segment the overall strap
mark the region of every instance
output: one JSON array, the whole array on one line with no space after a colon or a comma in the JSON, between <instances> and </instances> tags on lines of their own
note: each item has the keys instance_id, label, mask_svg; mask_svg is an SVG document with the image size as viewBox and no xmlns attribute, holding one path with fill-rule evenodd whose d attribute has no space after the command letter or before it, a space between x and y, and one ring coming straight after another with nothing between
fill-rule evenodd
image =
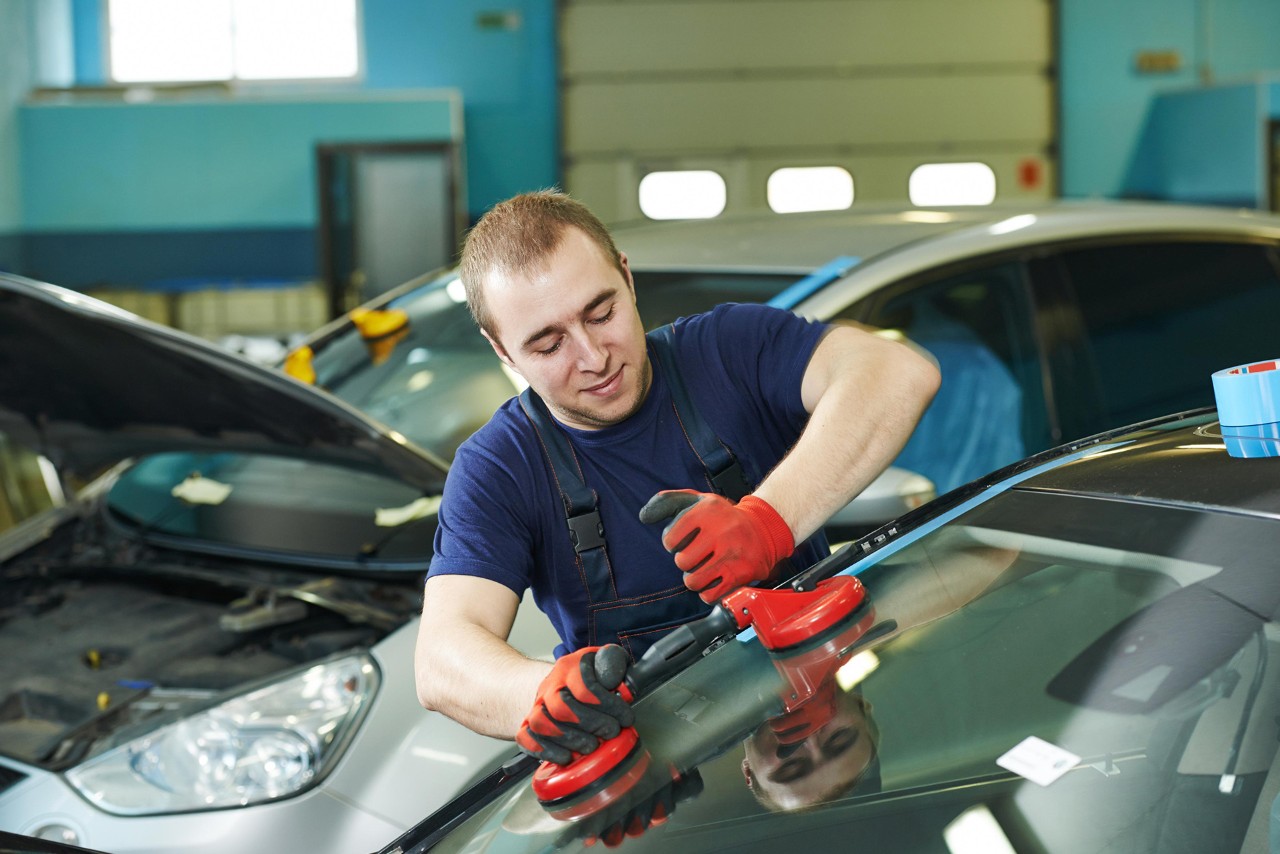
<instances>
[{"instance_id":1,"label":"overall strap","mask_svg":"<svg viewBox=\"0 0 1280 854\"><path fill-rule=\"evenodd\" d=\"M747 478L742 467L733 454L720 440L703 418L692 400L679 368L674 345L672 324L668 324L650 334L660 367L671 393L677 415L690 444L700 460L717 492L736 502L751 492L753 488Z\"/></svg>"},{"instance_id":2,"label":"overall strap","mask_svg":"<svg viewBox=\"0 0 1280 854\"><path fill-rule=\"evenodd\" d=\"M607 555L603 524L597 508L597 494L585 484L575 453L563 432L557 427L544 402L529 388L520 393L520 404L538 435L544 454L551 465L562 500L570 538L586 584L590 603L595 603L617 598Z\"/></svg>"}]
</instances>

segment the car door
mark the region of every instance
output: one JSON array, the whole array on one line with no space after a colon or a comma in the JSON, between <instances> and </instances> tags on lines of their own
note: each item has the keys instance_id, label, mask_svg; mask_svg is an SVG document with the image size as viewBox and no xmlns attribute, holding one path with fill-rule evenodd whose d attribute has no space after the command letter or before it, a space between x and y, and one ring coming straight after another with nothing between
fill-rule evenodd
<instances>
[{"instance_id":1,"label":"car door","mask_svg":"<svg viewBox=\"0 0 1280 854\"><path fill-rule=\"evenodd\" d=\"M854 320L901 335L928 351L937 362L944 380L938 393L895 465L928 476L942 493L1052 444L1052 417L1047 408L1040 351L1024 266L1020 260L1005 258L962 269L935 272L886 287L842 311L835 319Z\"/></svg>"},{"instance_id":2,"label":"car door","mask_svg":"<svg viewBox=\"0 0 1280 854\"><path fill-rule=\"evenodd\" d=\"M1276 319L1280 317L1280 264L1275 243L1201 238L1069 246L1028 264L1037 289L1060 288L1054 336L1061 346L1049 347L1049 372L1065 441L1173 412L1213 404L1211 373L1236 365L1280 356Z\"/></svg>"}]
</instances>

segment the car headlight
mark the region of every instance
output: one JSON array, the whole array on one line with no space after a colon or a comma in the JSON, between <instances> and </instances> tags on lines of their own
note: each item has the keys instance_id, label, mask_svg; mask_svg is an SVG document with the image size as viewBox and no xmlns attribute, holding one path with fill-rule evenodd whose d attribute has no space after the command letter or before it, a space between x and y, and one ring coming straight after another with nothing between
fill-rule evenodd
<instances>
[{"instance_id":1,"label":"car headlight","mask_svg":"<svg viewBox=\"0 0 1280 854\"><path fill-rule=\"evenodd\" d=\"M67 780L88 800L105 811L123 815L143 815L242 806L299 793L323 777L345 749L379 683L378 669L370 658L361 654L318 664L104 752L66 773Z\"/></svg>"}]
</instances>

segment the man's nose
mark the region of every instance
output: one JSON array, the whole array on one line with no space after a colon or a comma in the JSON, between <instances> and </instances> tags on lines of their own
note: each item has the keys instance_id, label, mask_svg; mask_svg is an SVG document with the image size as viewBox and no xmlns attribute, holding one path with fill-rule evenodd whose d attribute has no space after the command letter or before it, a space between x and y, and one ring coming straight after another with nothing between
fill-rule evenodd
<instances>
[{"instance_id":1,"label":"man's nose","mask_svg":"<svg viewBox=\"0 0 1280 854\"><path fill-rule=\"evenodd\" d=\"M603 369L607 362L607 350L589 331L583 330L573 336L578 368L585 372L597 372Z\"/></svg>"}]
</instances>

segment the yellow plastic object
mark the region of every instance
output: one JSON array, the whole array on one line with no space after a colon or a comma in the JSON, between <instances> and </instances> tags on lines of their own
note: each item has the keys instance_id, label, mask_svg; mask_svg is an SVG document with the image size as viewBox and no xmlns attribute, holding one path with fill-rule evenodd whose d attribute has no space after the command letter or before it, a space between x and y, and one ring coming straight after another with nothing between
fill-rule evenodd
<instances>
[{"instance_id":1,"label":"yellow plastic object","mask_svg":"<svg viewBox=\"0 0 1280 854\"><path fill-rule=\"evenodd\" d=\"M303 346L289 353L286 357L284 363L284 372L302 382L313 385L315 384L317 376L313 366L314 353L311 347Z\"/></svg>"},{"instance_id":2,"label":"yellow plastic object","mask_svg":"<svg viewBox=\"0 0 1280 854\"><path fill-rule=\"evenodd\" d=\"M110 695L106 692L100 692L97 697L97 706L100 711L104 711L110 706Z\"/></svg>"},{"instance_id":3,"label":"yellow plastic object","mask_svg":"<svg viewBox=\"0 0 1280 854\"><path fill-rule=\"evenodd\" d=\"M364 340L373 364L379 365L385 362L399 342L407 336L409 325L409 316L404 310L398 309L374 310L358 308L352 310L348 315Z\"/></svg>"}]
</instances>

